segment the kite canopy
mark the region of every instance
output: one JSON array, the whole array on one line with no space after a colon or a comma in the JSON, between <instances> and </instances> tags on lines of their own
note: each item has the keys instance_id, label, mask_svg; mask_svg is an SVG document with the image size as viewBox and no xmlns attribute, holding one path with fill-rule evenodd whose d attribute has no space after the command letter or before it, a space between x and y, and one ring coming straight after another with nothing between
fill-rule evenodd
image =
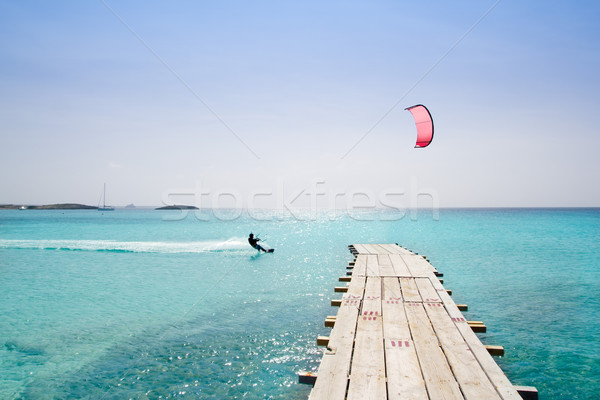
<instances>
[{"instance_id":1,"label":"kite canopy","mask_svg":"<svg viewBox=\"0 0 600 400\"><path fill-rule=\"evenodd\" d=\"M423 148L429 145L433 138L434 129L433 125L433 121L430 113L427 108L423 105L419 104L411 107L406 108L413 116L415 120L417 131L417 140L415 148Z\"/></svg>"}]
</instances>

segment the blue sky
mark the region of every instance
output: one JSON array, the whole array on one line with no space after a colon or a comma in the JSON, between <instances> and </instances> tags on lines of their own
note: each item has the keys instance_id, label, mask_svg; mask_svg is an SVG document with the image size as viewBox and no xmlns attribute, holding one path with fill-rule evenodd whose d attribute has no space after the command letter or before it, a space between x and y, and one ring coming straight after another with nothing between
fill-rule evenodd
<instances>
[{"instance_id":1,"label":"blue sky","mask_svg":"<svg viewBox=\"0 0 600 400\"><path fill-rule=\"evenodd\" d=\"M600 6L594 2L556 2L474 1L455 2L353 1L252 2L236 1L118 2L106 0L82 2L0 1L0 203L37 203L76 202L96 205L104 182L108 185L109 204L157 205L168 199L197 204L192 195L176 196L172 194L206 191L205 202L223 206L235 195L237 206L271 206L299 194L297 205L310 200L311 187L326 193L317 202L329 205L363 192L376 202L387 193L406 193L396 197L399 206L415 193L432 193L441 206L600 206L599 108L600 34ZM414 150L416 132L410 114L403 109L419 102L428 106L434 118L436 131L432 146Z\"/></svg>"}]
</instances>

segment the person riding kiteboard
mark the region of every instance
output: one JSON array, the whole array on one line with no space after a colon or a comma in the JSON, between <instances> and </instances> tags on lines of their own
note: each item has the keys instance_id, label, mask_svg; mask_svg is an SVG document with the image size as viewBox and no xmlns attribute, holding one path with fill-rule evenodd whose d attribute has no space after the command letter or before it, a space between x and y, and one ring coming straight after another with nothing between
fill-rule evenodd
<instances>
[{"instance_id":1,"label":"person riding kiteboard","mask_svg":"<svg viewBox=\"0 0 600 400\"><path fill-rule=\"evenodd\" d=\"M274 252L274 249L266 249L262 246L257 243L261 240L258 236L254 237L253 233L250 233L248 239L249 244L254 248L258 250L259 252L262 251L266 253L268 252L270 253Z\"/></svg>"}]
</instances>

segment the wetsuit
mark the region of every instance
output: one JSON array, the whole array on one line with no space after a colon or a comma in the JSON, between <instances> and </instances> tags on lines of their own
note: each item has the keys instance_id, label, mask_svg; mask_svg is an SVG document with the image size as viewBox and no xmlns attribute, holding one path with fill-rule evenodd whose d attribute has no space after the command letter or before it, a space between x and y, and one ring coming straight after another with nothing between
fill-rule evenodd
<instances>
[{"instance_id":1,"label":"wetsuit","mask_svg":"<svg viewBox=\"0 0 600 400\"><path fill-rule=\"evenodd\" d=\"M260 251L267 252L265 249L258 244L259 238L249 237L248 240L249 244L254 248Z\"/></svg>"}]
</instances>

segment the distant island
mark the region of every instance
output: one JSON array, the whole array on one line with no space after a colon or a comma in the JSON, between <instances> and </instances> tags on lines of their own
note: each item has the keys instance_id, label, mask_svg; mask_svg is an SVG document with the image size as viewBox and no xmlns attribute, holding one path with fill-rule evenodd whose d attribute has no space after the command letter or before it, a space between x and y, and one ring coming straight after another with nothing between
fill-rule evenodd
<instances>
[{"instance_id":1,"label":"distant island","mask_svg":"<svg viewBox=\"0 0 600 400\"><path fill-rule=\"evenodd\" d=\"M63 203L59 204L39 205L40 206L32 205L16 205L12 204L0 205L0 209L10 209L33 210L87 210L98 209L98 207L74 203Z\"/></svg>"},{"instance_id":2,"label":"distant island","mask_svg":"<svg viewBox=\"0 0 600 400\"><path fill-rule=\"evenodd\" d=\"M0 210L98 210L98 207L75 203L62 203L58 204L36 205L8 204L0 204ZM164 207L155 208L155 210L199 210L199 208L195 206L183 205L169 205ZM123 209L132 210L139 208L133 204L129 204Z\"/></svg>"},{"instance_id":3,"label":"distant island","mask_svg":"<svg viewBox=\"0 0 600 400\"><path fill-rule=\"evenodd\" d=\"M161 207L154 209L157 210L198 210L199 208L195 206L181 205L171 205L167 206Z\"/></svg>"}]
</instances>

